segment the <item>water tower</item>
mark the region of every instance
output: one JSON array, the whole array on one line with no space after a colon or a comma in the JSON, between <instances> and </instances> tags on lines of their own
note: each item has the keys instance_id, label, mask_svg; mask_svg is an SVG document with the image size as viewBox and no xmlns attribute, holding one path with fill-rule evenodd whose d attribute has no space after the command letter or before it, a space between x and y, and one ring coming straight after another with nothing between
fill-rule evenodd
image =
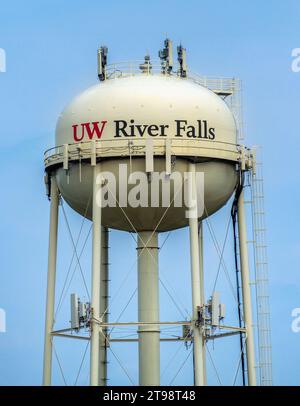
<instances>
[{"instance_id":1,"label":"water tower","mask_svg":"<svg viewBox=\"0 0 300 406\"><path fill-rule=\"evenodd\" d=\"M160 385L160 326L167 324L182 324L186 330L186 335L193 344L194 382L197 386L206 384L205 357L205 342L211 328L218 325L224 315L217 294L205 303L203 280L202 221L223 207L235 193L235 210L238 220L240 263L243 303L243 323L239 326L228 327L228 334L240 334L246 338L247 381L249 385L256 385L255 356L244 203L243 181L245 172L253 169L253 155L250 150L238 144L237 110L226 102L228 97L233 101L238 81L231 78L208 78L189 74L186 63L186 51L181 45L177 47L177 68L173 60L172 42L167 39L155 65L147 55L143 62L107 65L107 47L98 49L98 77L100 82L77 96L62 112L57 122L55 147L45 153L46 184L51 205L44 363L44 385L51 385L52 341L55 335L66 335L72 330L79 331L82 325L89 329L90 351L90 385L105 385L107 378L106 354L109 340L108 329L119 324L108 319L108 229L117 229L135 233L137 237L138 275L138 321L126 324L136 326L138 333L139 359L139 385ZM92 245L92 282L90 303L81 303L75 294L71 298L72 319L70 328L60 331L53 331L59 199L64 199L70 207L93 222ZM191 277L193 314L191 320L171 322L160 320L159 311L158 233L189 226L190 234Z\"/></svg>"}]
</instances>

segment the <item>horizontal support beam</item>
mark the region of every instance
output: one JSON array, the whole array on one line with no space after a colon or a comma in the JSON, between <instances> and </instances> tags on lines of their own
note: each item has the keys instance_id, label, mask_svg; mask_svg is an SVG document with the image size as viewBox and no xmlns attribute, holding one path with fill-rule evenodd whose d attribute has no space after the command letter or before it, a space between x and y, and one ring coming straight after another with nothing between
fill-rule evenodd
<instances>
[{"instance_id":1,"label":"horizontal support beam","mask_svg":"<svg viewBox=\"0 0 300 406\"><path fill-rule=\"evenodd\" d=\"M232 331L232 332L217 334L211 336L207 336L206 339L207 340L212 340L220 338L229 337L227 336L232 336L240 334L240 331Z\"/></svg>"},{"instance_id":2,"label":"horizontal support beam","mask_svg":"<svg viewBox=\"0 0 300 406\"><path fill-rule=\"evenodd\" d=\"M244 328L237 327L233 326L219 325L218 328L221 329L231 330L239 332L246 332L246 329Z\"/></svg>"},{"instance_id":3,"label":"horizontal support beam","mask_svg":"<svg viewBox=\"0 0 300 406\"><path fill-rule=\"evenodd\" d=\"M67 334L57 333L52 333L52 336L75 339L84 340L88 341L91 338L88 336L83 336ZM222 338L239 334L239 332L235 331L233 332L232 332L220 334L209 336L206 337L206 340L213 340L218 338ZM118 342L138 342L138 338L111 338L113 339L108 339L109 343ZM191 341L192 341L192 338L187 338L179 337L177 338L161 338L160 341L163 342L169 342L169 341L173 342L186 341L184 342Z\"/></svg>"},{"instance_id":4,"label":"horizontal support beam","mask_svg":"<svg viewBox=\"0 0 300 406\"><path fill-rule=\"evenodd\" d=\"M90 336L83 336L71 334L67 334L59 332L52 332L52 336L67 338L83 340L90 340ZM206 340L212 340L240 334L240 331L232 331L225 333L217 334L205 337ZM118 342L138 342L138 338L108 338L109 343ZM173 338L160 338L161 343L162 342L166 342L170 341L172 342L177 341L192 341L192 338L190 337L185 338L181 337L175 337ZM243 329L242 333L245 333L244 329Z\"/></svg>"},{"instance_id":5,"label":"horizontal support beam","mask_svg":"<svg viewBox=\"0 0 300 406\"><path fill-rule=\"evenodd\" d=\"M52 336L66 338L77 339L81 340L85 340L89 341L90 340L90 336L84 336L68 334L54 332L53 331Z\"/></svg>"},{"instance_id":6,"label":"horizontal support beam","mask_svg":"<svg viewBox=\"0 0 300 406\"><path fill-rule=\"evenodd\" d=\"M90 337L88 336L79 336L66 334L54 333L53 336L67 338L83 340L87 340L86 341L90 340ZM111 339L108 339L109 343L118 342L138 342L138 338L115 338ZM179 338L161 338L160 340L161 342L170 341L178 341L176 342L183 341L192 341L192 339L190 338L185 339L181 337L177 337Z\"/></svg>"},{"instance_id":7,"label":"horizontal support beam","mask_svg":"<svg viewBox=\"0 0 300 406\"><path fill-rule=\"evenodd\" d=\"M169 321L171 322L165 321L161 322L159 321L155 321L153 322L118 322L104 323L100 322L98 323L101 327L120 326L118 327L127 326L140 326L159 325L184 325L184 326L193 324L189 321Z\"/></svg>"},{"instance_id":8,"label":"horizontal support beam","mask_svg":"<svg viewBox=\"0 0 300 406\"><path fill-rule=\"evenodd\" d=\"M104 327L109 327L120 326L118 327L127 326L135 326L140 327L138 326L159 325L167 325L190 326L193 324L189 321L176 321L166 322L168 321L162 322L119 322L103 323L99 321L97 324L103 328ZM224 330L230 330L238 332L246 332L246 329L233 326L220 325L217 329ZM65 329L57 330L52 332L51 334L54 335L60 335L69 332L73 331L75 330L71 328L67 328ZM207 327L210 324L206 324Z\"/></svg>"}]
</instances>

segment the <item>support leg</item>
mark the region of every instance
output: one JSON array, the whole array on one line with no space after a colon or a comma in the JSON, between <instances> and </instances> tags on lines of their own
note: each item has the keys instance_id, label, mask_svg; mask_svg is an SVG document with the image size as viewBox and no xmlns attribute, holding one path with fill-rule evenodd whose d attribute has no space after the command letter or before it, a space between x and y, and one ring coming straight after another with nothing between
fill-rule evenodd
<instances>
[{"instance_id":1,"label":"support leg","mask_svg":"<svg viewBox=\"0 0 300 406\"><path fill-rule=\"evenodd\" d=\"M52 337L51 333L53 329L54 317L55 293L56 268L57 252L57 240L58 218L59 194L54 174L51 178L51 190L50 199L51 197L50 216L49 241L48 258L48 268L47 291L46 313L45 330L44 353L43 378L43 385L47 386L51 385L52 367Z\"/></svg>"},{"instance_id":2,"label":"support leg","mask_svg":"<svg viewBox=\"0 0 300 406\"><path fill-rule=\"evenodd\" d=\"M205 344L202 332L199 326L196 325L198 318L198 312L197 308L202 305L201 296L200 263L199 254L198 222L197 207L197 196L196 183L195 164L191 163L189 165L189 170L191 174L188 187L189 195L189 208L195 210L194 215L189 217L190 243L191 269L192 287L193 330L194 372L194 380L195 386L203 386L205 383L205 371L203 370L204 362L204 356L203 349ZM193 201L193 207L191 206Z\"/></svg>"},{"instance_id":3,"label":"support leg","mask_svg":"<svg viewBox=\"0 0 300 406\"><path fill-rule=\"evenodd\" d=\"M205 303L204 282L204 264L203 243L203 225L202 221L200 221L198 226L199 242L199 261L200 283L200 297L201 305L202 307ZM202 371L201 373L203 377L203 385L206 385L206 359L205 340L203 336L202 343Z\"/></svg>"},{"instance_id":4,"label":"support leg","mask_svg":"<svg viewBox=\"0 0 300 406\"><path fill-rule=\"evenodd\" d=\"M109 290L109 256L108 252L109 238L109 231L106 227L102 227L102 240L101 269L100 302L100 316L105 323L108 322L109 316L108 308ZM101 334L100 332L100 349L99 382L99 386L106 386L107 384L107 344L106 335L107 337L107 329L105 328Z\"/></svg>"},{"instance_id":5,"label":"support leg","mask_svg":"<svg viewBox=\"0 0 300 406\"><path fill-rule=\"evenodd\" d=\"M253 327L252 315L251 294L249 268L248 258L247 239L247 235L244 202L244 192L242 191L239 198L238 205L238 227L239 235L240 257L243 301L243 309L246 332L246 353L247 359L248 381L249 386L256 386L255 354Z\"/></svg>"},{"instance_id":6,"label":"support leg","mask_svg":"<svg viewBox=\"0 0 300 406\"><path fill-rule=\"evenodd\" d=\"M158 233L146 232L140 232L138 239L138 311L139 321L144 322L155 322L159 321L159 293L158 262ZM155 386L160 384L160 333L158 325L140 326L139 329L139 384L142 386Z\"/></svg>"},{"instance_id":7,"label":"support leg","mask_svg":"<svg viewBox=\"0 0 300 406\"><path fill-rule=\"evenodd\" d=\"M101 204L97 200L101 195L97 196L101 186L100 171L101 173L100 164L98 164L94 167L93 184L93 225L92 248L92 284L91 305L92 313L91 328L90 351L90 386L99 386L99 359L100 339L99 330L100 330L96 320L100 319L100 300L101 278L100 276L101 264Z\"/></svg>"}]
</instances>

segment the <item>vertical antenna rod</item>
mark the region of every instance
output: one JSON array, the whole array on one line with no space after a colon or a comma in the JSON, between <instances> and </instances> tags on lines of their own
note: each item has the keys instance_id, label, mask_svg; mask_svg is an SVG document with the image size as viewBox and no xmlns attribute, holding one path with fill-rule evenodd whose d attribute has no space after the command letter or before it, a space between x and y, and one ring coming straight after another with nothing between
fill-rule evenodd
<instances>
[{"instance_id":1,"label":"vertical antenna rod","mask_svg":"<svg viewBox=\"0 0 300 406\"><path fill-rule=\"evenodd\" d=\"M172 42L171 40L167 38L164 42L164 47L163 49L159 51L158 55L161 60L162 69L162 73L166 73L170 74L172 70L173 66L173 53Z\"/></svg>"},{"instance_id":2,"label":"vertical antenna rod","mask_svg":"<svg viewBox=\"0 0 300 406\"><path fill-rule=\"evenodd\" d=\"M107 63L107 59L108 49L106 46L103 46L98 49L97 54L98 75L98 77L100 81L104 81L106 78L106 73L105 71Z\"/></svg>"},{"instance_id":3,"label":"vertical antenna rod","mask_svg":"<svg viewBox=\"0 0 300 406\"><path fill-rule=\"evenodd\" d=\"M185 77L187 76L187 72L186 55L186 48L182 47L181 43L177 48L177 52L178 58L177 58L179 65L179 72L178 72L181 77Z\"/></svg>"},{"instance_id":4,"label":"vertical antenna rod","mask_svg":"<svg viewBox=\"0 0 300 406\"><path fill-rule=\"evenodd\" d=\"M50 183L50 196L51 200L50 213L49 241L48 262L47 296L46 307L45 337L44 346L43 386L51 386L52 368L52 340L53 338L51 334L53 329L54 317L55 291L56 272L57 252L57 241L58 219L59 197L59 193L55 177L53 174Z\"/></svg>"}]
</instances>

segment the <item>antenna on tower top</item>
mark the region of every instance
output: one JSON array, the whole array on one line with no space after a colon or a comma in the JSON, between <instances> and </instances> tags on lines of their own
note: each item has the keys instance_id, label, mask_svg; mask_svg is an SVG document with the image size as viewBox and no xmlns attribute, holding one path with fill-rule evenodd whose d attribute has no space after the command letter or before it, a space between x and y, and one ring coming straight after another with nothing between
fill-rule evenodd
<instances>
[{"instance_id":1,"label":"antenna on tower top","mask_svg":"<svg viewBox=\"0 0 300 406\"><path fill-rule=\"evenodd\" d=\"M144 63L140 64L139 67L142 73L148 74L151 73L152 67L152 65L150 61L150 56L148 53L144 58Z\"/></svg>"},{"instance_id":2,"label":"antenna on tower top","mask_svg":"<svg viewBox=\"0 0 300 406\"><path fill-rule=\"evenodd\" d=\"M158 55L161 60L162 69L162 73L166 73L170 74L172 70L173 66L173 53L172 42L171 40L167 38L164 42L164 48L160 50L159 51Z\"/></svg>"},{"instance_id":3,"label":"antenna on tower top","mask_svg":"<svg viewBox=\"0 0 300 406\"><path fill-rule=\"evenodd\" d=\"M177 51L179 66L179 70L178 72L181 77L186 77L187 75L186 55L186 48L185 48L180 44L181 45L177 46Z\"/></svg>"},{"instance_id":4,"label":"antenna on tower top","mask_svg":"<svg viewBox=\"0 0 300 406\"><path fill-rule=\"evenodd\" d=\"M98 48L97 55L98 73L98 77L100 81L104 81L106 77L105 76L105 69L107 64L107 60L108 48L105 46L100 46L102 47Z\"/></svg>"}]
</instances>

